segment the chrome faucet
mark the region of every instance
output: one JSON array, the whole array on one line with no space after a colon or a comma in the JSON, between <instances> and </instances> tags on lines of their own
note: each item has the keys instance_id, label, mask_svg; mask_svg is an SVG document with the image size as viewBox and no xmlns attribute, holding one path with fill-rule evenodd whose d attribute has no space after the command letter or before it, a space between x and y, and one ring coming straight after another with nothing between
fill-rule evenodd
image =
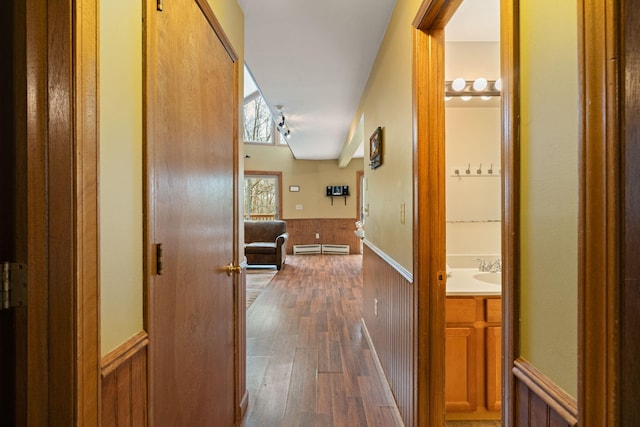
<instances>
[{"instance_id":1,"label":"chrome faucet","mask_svg":"<svg viewBox=\"0 0 640 427\"><path fill-rule=\"evenodd\" d=\"M475 260L479 262L478 270L482 272L486 272L490 270L488 269L489 265L484 258L478 258Z\"/></svg>"},{"instance_id":2,"label":"chrome faucet","mask_svg":"<svg viewBox=\"0 0 640 427\"><path fill-rule=\"evenodd\" d=\"M491 272L501 272L502 268L501 264L501 260L498 258L493 261L494 262L489 263L487 272L488 271Z\"/></svg>"},{"instance_id":3,"label":"chrome faucet","mask_svg":"<svg viewBox=\"0 0 640 427\"><path fill-rule=\"evenodd\" d=\"M501 264L501 260L498 258L493 261L489 262L482 258L477 258L476 261L479 261L479 268L478 266L479 271L484 272L501 272L502 268Z\"/></svg>"}]
</instances>

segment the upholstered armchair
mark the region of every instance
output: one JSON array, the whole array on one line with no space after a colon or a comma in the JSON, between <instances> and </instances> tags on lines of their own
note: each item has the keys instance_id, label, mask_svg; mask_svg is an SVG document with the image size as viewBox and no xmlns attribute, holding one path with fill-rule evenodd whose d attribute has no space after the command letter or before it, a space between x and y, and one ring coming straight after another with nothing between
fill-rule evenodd
<instances>
[{"instance_id":1,"label":"upholstered armchair","mask_svg":"<svg viewBox=\"0 0 640 427\"><path fill-rule=\"evenodd\" d=\"M248 265L275 265L279 271L285 263L286 253L286 243L288 239L288 234L286 231L286 222L281 220L254 221L248 220L244 222L245 257L246 255Z\"/></svg>"}]
</instances>

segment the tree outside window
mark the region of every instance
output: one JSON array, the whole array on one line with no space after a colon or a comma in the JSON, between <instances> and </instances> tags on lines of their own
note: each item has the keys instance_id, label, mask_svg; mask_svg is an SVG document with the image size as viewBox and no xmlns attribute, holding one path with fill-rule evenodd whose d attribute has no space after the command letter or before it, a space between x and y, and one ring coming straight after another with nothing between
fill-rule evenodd
<instances>
[{"instance_id":1,"label":"tree outside window","mask_svg":"<svg viewBox=\"0 0 640 427\"><path fill-rule=\"evenodd\" d=\"M243 107L243 118L244 140L245 142L273 144L274 130L274 122L270 111L262 96L257 91L246 98Z\"/></svg>"},{"instance_id":2,"label":"tree outside window","mask_svg":"<svg viewBox=\"0 0 640 427\"><path fill-rule=\"evenodd\" d=\"M279 215L278 210L278 201L279 187L278 176L256 175L246 175L244 181L245 207L245 219L258 220L263 220L278 219Z\"/></svg>"}]
</instances>

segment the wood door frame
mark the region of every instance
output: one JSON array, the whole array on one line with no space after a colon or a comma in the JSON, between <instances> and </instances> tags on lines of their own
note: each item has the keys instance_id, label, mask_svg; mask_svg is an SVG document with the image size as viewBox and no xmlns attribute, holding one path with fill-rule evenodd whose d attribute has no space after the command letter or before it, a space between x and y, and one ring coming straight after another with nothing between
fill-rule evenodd
<instances>
[{"instance_id":1,"label":"wood door frame","mask_svg":"<svg viewBox=\"0 0 640 427\"><path fill-rule=\"evenodd\" d=\"M79 0L52 3L45 0L27 0L25 8L26 52L19 60L24 62L24 68L19 67L26 91L25 156L27 167L27 257L29 282L39 284L30 288L28 297L27 424L32 425L46 425L53 421L67 425L99 425L99 363L98 218L97 174L98 170L98 108L97 104L98 62L97 0Z\"/></svg>"},{"instance_id":2,"label":"wood door frame","mask_svg":"<svg viewBox=\"0 0 640 427\"><path fill-rule=\"evenodd\" d=\"M502 80L501 109L502 167L503 171L502 180L502 279L503 283L502 344L503 352L502 377L502 421L504 426L516 426L516 382L512 371L514 363L520 354L520 329L519 325L520 301L520 147L520 44L519 21L519 0L509 1L502 0L500 8L501 34L501 76Z\"/></svg>"},{"instance_id":3,"label":"wood door frame","mask_svg":"<svg viewBox=\"0 0 640 427\"><path fill-rule=\"evenodd\" d=\"M620 310L618 300L620 294L622 245L620 229L624 216L622 201L624 161L622 151L624 96L624 53L621 48L624 42L622 15L623 1L611 0L600 2L579 0L579 16L580 152L579 249L578 284L579 307L578 404L579 425L584 427L613 426L619 423L618 390L620 372L618 355Z\"/></svg>"},{"instance_id":4,"label":"wood door frame","mask_svg":"<svg viewBox=\"0 0 640 427\"><path fill-rule=\"evenodd\" d=\"M415 318L414 357L416 361L414 385L414 409L417 426L429 426L444 425L445 415L444 371L445 357L444 345L445 339L446 256L445 243L445 189L444 66L444 26L455 12L462 0L424 0L413 23L413 86L414 141L413 156L414 196L414 312Z\"/></svg>"},{"instance_id":5,"label":"wood door frame","mask_svg":"<svg viewBox=\"0 0 640 427\"><path fill-rule=\"evenodd\" d=\"M362 215L364 207L361 204L361 198L364 193L364 189L363 189L361 184L364 176L365 175L364 170L360 170L356 172L356 191L357 195L356 210L356 221L362 221L363 219Z\"/></svg>"},{"instance_id":6,"label":"wood door frame","mask_svg":"<svg viewBox=\"0 0 640 427\"><path fill-rule=\"evenodd\" d=\"M153 103L149 99L153 91L156 59L152 54L152 49L145 48L143 59L144 80L143 89L143 119L144 163L143 167L144 227L143 245L144 249L144 326L149 335L153 334L151 326L153 310L150 288L153 284L153 277L156 273L154 221L156 210L152 192L156 172L152 166L153 135L152 128L154 121ZM243 248L240 242L241 209L238 195L242 188L239 178L240 174L240 149L239 145L240 119L240 72L242 68L239 57L207 0L193 0L198 6L232 61L234 70L233 104L233 174L232 181L234 198L233 203L233 257L232 261L235 266L240 266L244 257ZM233 315L234 341L233 345L234 369L234 381L233 388L235 421L239 424L248 406L248 393L246 387L246 327L244 290L240 289L243 282L241 274L233 274ZM143 5L144 21L144 45L149 46L157 43L154 30L155 26L156 1L145 0ZM150 374L148 378L149 402L153 388L153 378ZM151 407L149 409L149 423L153 424ZM152 372L150 359L147 372Z\"/></svg>"}]
</instances>

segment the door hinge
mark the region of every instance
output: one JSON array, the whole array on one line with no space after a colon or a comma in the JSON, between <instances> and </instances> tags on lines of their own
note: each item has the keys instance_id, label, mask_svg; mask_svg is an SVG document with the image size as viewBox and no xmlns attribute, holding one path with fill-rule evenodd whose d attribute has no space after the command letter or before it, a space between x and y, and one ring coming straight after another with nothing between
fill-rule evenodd
<instances>
[{"instance_id":1,"label":"door hinge","mask_svg":"<svg viewBox=\"0 0 640 427\"><path fill-rule=\"evenodd\" d=\"M1 264L2 276L0 310L26 306L27 302L27 268L26 264L3 262Z\"/></svg>"},{"instance_id":2,"label":"door hinge","mask_svg":"<svg viewBox=\"0 0 640 427\"><path fill-rule=\"evenodd\" d=\"M157 11L163 11L163 0L157 0Z\"/></svg>"},{"instance_id":3,"label":"door hinge","mask_svg":"<svg viewBox=\"0 0 640 427\"><path fill-rule=\"evenodd\" d=\"M162 275L163 273L163 245L162 243L158 243L157 245L156 243L156 274L158 275Z\"/></svg>"}]
</instances>

